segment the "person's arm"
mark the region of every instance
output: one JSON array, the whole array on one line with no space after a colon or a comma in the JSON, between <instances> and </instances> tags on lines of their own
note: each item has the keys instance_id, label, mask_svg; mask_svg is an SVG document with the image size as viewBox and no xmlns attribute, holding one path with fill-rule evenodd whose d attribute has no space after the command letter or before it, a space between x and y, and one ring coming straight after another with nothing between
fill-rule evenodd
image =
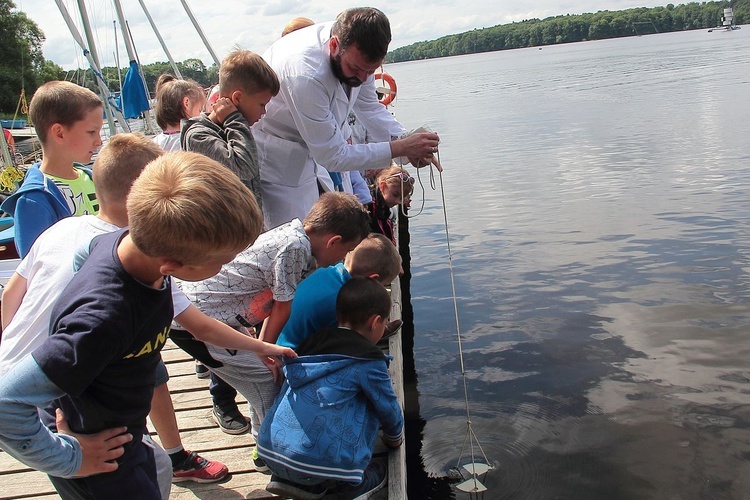
<instances>
[{"instance_id":1,"label":"person's arm","mask_svg":"<svg viewBox=\"0 0 750 500\"><path fill-rule=\"evenodd\" d=\"M381 423L383 432L382 437L383 443L392 448L398 447L403 441L404 420L402 411L393 387L385 362L381 361L370 361L365 370L360 371L360 380L361 386L366 396L370 401Z\"/></svg>"},{"instance_id":2,"label":"person's arm","mask_svg":"<svg viewBox=\"0 0 750 500\"><path fill-rule=\"evenodd\" d=\"M114 428L90 435L70 434L61 412L58 416L57 421L60 433L54 434L41 423L37 409L46 407L55 399L63 396L64 392L49 380L31 355L24 358L13 370L0 379L0 428L0 444L3 450L30 467L54 476L65 477L80 477L117 470L117 463L113 461L124 453L123 445L132 440L132 435L126 433L126 427Z\"/></svg>"},{"instance_id":3,"label":"person's arm","mask_svg":"<svg viewBox=\"0 0 750 500\"><path fill-rule=\"evenodd\" d=\"M26 293L28 281L23 277L17 273L13 273L2 293L2 302L0 305L0 312L2 329L5 330L17 312Z\"/></svg>"},{"instance_id":4,"label":"person's arm","mask_svg":"<svg viewBox=\"0 0 750 500\"><path fill-rule=\"evenodd\" d=\"M40 192L31 192L17 199L15 210L13 214L15 230L14 239L17 250L21 258L26 256L34 243L41 233L60 219L50 205L45 195Z\"/></svg>"},{"instance_id":5,"label":"person's arm","mask_svg":"<svg viewBox=\"0 0 750 500\"><path fill-rule=\"evenodd\" d=\"M289 318L291 311L291 300L287 301L274 301L269 315L264 322L259 335L260 339L266 342L275 343L281 331Z\"/></svg>"},{"instance_id":6,"label":"person's arm","mask_svg":"<svg viewBox=\"0 0 750 500\"><path fill-rule=\"evenodd\" d=\"M296 353L290 348L280 346L247 336L239 332L227 325L206 315L192 304L174 318L177 322L197 339L221 348L245 350L253 352L261 356L278 356L297 357Z\"/></svg>"},{"instance_id":7,"label":"person's arm","mask_svg":"<svg viewBox=\"0 0 750 500\"><path fill-rule=\"evenodd\" d=\"M234 173L246 184L252 180L259 178L259 168L257 158L257 148L248 123L239 111L229 102L230 109L218 106L223 102L220 98L210 116L216 115L213 126L204 122L209 119L204 114L198 122L191 125L185 132L184 144L185 150L201 153L229 168Z\"/></svg>"}]
</instances>

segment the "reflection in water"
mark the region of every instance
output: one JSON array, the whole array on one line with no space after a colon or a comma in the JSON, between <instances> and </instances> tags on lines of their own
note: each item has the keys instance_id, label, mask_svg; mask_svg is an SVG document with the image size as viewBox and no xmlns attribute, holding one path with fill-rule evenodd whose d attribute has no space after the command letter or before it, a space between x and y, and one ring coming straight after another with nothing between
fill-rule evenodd
<instances>
[{"instance_id":1,"label":"reflection in water","mask_svg":"<svg viewBox=\"0 0 750 500\"><path fill-rule=\"evenodd\" d=\"M750 142L746 141L750 112L750 29L717 36L700 31L556 46L394 65L388 69L399 82L398 116L408 124L428 123L441 134L443 173L474 431L496 469L484 481L491 491L484 498L663 499L750 498L750 341L745 334L750 318L747 255L750 244ZM424 213L411 221L412 293L415 320L413 397L419 398L408 414L420 432L409 456L410 497L416 498L466 497L446 490L446 471L455 464L465 429L465 414L439 194L429 189L426 172L419 172L426 189ZM453 96L435 107L434 95ZM411 205L418 207L422 190L418 188Z\"/></svg>"}]
</instances>

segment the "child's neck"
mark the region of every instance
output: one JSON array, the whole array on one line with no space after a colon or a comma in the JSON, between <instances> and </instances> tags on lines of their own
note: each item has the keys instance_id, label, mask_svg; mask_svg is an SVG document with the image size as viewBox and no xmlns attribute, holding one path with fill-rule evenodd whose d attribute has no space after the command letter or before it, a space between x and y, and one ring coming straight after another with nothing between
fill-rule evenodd
<instances>
[{"instance_id":1,"label":"child's neck","mask_svg":"<svg viewBox=\"0 0 750 500\"><path fill-rule=\"evenodd\" d=\"M159 289L163 286L164 278L160 271L160 265L158 261L153 258L146 255L136 247L128 233L119 243L117 249L117 254L126 272L139 281L155 289Z\"/></svg>"},{"instance_id":2,"label":"child's neck","mask_svg":"<svg viewBox=\"0 0 750 500\"><path fill-rule=\"evenodd\" d=\"M71 180L78 178L78 171L74 168L73 161L65 157L43 152L43 157L40 169L44 174Z\"/></svg>"}]
</instances>

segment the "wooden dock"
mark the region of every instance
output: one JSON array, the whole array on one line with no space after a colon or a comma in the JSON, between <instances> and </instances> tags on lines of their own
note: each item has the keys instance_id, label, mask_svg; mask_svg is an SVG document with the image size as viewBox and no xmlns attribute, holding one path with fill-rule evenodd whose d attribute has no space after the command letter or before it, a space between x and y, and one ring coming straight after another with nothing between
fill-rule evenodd
<instances>
[{"instance_id":1,"label":"wooden dock","mask_svg":"<svg viewBox=\"0 0 750 500\"><path fill-rule=\"evenodd\" d=\"M212 403L208 389L208 380L195 377L193 359L169 341L162 352L170 377L169 386L175 408L180 434L185 448L194 451L207 458L221 461L227 465L230 472L229 476L220 482L211 484L184 482L172 485L170 498L179 500L200 498L215 499L252 499L279 498L265 490L271 475L256 472L253 467L251 456L255 442L250 434L234 436L223 433L211 418ZM45 474L30 469L0 450L0 500L37 498L48 499L60 499ZM405 446L394 450L376 449L376 453L388 453L389 479L387 487L374 498L382 499L401 500L406 498ZM390 367L394 387L403 407L404 395L402 373L401 332L389 339L388 351L395 358ZM391 319L401 318L399 284L397 279L392 286L393 310ZM238 394L238 403L242 401L241 410L247 415L247 406Z\"/></svg>"}]
</instances>

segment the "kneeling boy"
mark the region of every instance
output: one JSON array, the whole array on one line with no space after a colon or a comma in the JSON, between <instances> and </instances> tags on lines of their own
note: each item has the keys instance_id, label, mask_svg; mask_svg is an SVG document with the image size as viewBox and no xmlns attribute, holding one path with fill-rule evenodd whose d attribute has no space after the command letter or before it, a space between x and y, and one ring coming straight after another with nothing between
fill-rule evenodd
<instances>
[{"instance_id":1,"label":"kneeling boy","mask_svg":"<svg viewBox=\"0 0 750 500\"><path fill-rule=\"evenodd\" d=\"M263 421L257 444L260 457L265 460L274 477L266 488L272 493L297 498L322 498L333 481L339 481L338 493L345 498L353 498L378 489L385 483L385 466L371 460L379 428L383 429L382 441L390 447L400 446L403 436L403 415L388 372L388 358L375 345L382 337L391 307L390 295L381 284L370 278L351 278L339 291L336 310L339 328L321 330L298 346L298 358L286 360L285 372L286 380L278 397Z\"/></svg>"}]
</instances>

